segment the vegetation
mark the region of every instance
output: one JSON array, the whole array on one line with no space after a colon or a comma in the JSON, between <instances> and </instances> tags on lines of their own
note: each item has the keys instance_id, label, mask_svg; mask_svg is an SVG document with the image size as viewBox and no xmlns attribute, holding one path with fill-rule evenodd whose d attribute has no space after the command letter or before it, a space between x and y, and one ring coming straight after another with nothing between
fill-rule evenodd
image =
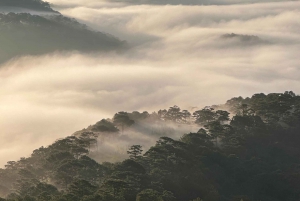
<instances>
[{"instance_id":1,"label":"vegetation","mask_svg":"<svg viewBox=\"0 0 300 201\"><path fill-rule=\"evenodd\" d=\"M120 51L126 47L126 43L108 34L89 30L86 25L80 23L73 19L66 17L51 9L49 3L39 0L0 0L0 6L5 6L22 7L35 10L45 11L49 11L53 12L53 15L32 15L28 13L16 13L0 14L0 42L1 46L0 53L0 63L6 62L6 61L15 57L27 55L38 55L55 52L56 51L77 51L86 52L109 51Z\"/></svg>"},{"instance_id":2,"label":"vegetation","mask_svg":"<svg viewBox=\"0 0 300 201\"><path fill-rule=\"evenodd\" d=\"M26 8L34 10L45 11L56 12L51 8L49 3L41 0L1 0L0 2L0 6L6 6L17 7Z\"/></svg>"},{"instance_id":3,"label":"vegetation","mask_svg":"<svg viewBox=\"0 0 300 201\"><path fill-rule=\"evenodd\" d=\"M238 97L230 99L223 105L207 107L197 111L182 110L177 106L150 114L146 112L118 112L113 119L103 120L66 138L58 140L48 147L42 147L33 151L31 157L22 158L18 161L9 161L4 169L0 169L0 192L3 196L5 201L178 201L259 201L297 201L300 196L300 154L300 97L291 92L284 93L256 94L249 98ZM126 131L134 128L138 129L145 124L171 124L178 126L197 126L199 131L185 134L179 139L173 139L168 136L160 137L150 149L146 150L140 145L134 145L128 149L128 159L115 163L98 163L90 157L94 147L98 146L98 138L103 135L109 135L113 136L122 135L118 129Z\"/></svg>"}]
</instances>

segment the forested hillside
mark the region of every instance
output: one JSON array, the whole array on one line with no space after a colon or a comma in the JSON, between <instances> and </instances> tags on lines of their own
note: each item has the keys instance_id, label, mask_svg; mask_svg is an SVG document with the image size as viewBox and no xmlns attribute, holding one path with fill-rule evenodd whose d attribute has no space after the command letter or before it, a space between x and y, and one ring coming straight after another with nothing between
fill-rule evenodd
<instances>
[{"instance_id":1,"label":"forested hillside","mask_svg":"<svg viewBox=\"0 0 300 201\"><path fill-rule=\"evenodd\" d=\"M16 7L32 9L32 10L56 12L51 8L49 3L41 0L1 0L0 3L1 8L3 6Z\"/></svg>"},{"instance_id":2,"label":"forested hillside","mask_svg":"<svg viewBox=\"0 0 300 201\"><path fill-rule=\"evenodd\" d=\"M37 55L54 52L55 51L81 51L86 52L97 51L120 50L125 47L125 43L114 37L104 33L91 31L86 27L75 20L59 15L45 17L41 16L33 15L26 13L17 14L13 13L7 14L0 14L0 42L1 46L0 53L0 63L16 56L29 55Z\"/></svg>"},{"instance_id":3,"label":"forested hillside","mask_svg":"<svg viewBox=\"0 0 300 201\"><path fill-rule=\"evenodd\" d=\"M0 51L0 64L16 57L31 55L39 55L56 52L69 51L76 51L88 53L90 52L117 51L124 50L126 46L126 43L111 35L89 29L86 25L82 24L75 20L64 16L51 9L49 4L43 1L37 0L0 0L0 6L22 7L30 9L28 10L5 13L6 12L0 13L0 42L1 46ZM30 13L30 10L53 11L53 14L37 15Z\"/></svg>"},{"instance_id":4,"label":"forested hillside","mask_svg":"<svg viewBox=\"0 0 300 201\"><path fill-rule=\"evenodd\" d=\"M58 140L51 145L34 150L30 157L8 162L4 169L0 169L0 194L4 197L1 201L201 201L259 201L298 201L300 196L300 97L292 92L285 93L255 94L249 98L236 97L229 100L223 105L208 106L202 109L182 110L177 106L151 113L147 112L117 112L112 119L104 119L68 137ZM108 140L114 148L120 147L121 141L134 142L127 148L127 158L118 162L103 162L102 157L107 157L104 148ZM157 141L148 148L145 148L151 140ZM179 137L178 133L187 130L194 131L183 133ZM135 138L139 138L140 144L136 144Z\"/></svg>"}]
</instances>

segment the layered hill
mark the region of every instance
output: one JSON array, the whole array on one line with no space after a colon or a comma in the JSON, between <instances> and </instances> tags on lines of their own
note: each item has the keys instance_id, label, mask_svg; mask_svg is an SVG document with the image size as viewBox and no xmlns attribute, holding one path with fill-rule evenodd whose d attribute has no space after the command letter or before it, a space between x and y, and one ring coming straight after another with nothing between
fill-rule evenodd
<instances>
[{"instance_id":1,"label":"layered hill","mask_svg":"<svg viewBox=\"0 0 300 201\"><path fill-rule=\"evenodd\" d=\"M51 7L49 3L41 0L1 0L0 3L0 7L7 7L24 8L39 11L44 11L57 13L57 11L54 11Z\"/></svg>"},{"instance_id":2,"label":"layered hill","mask_svg":"<svg viewBox=\"0 0 300 201\"><path fill-rule=\"evenodd\" d=\"M27 55L38 55L55 52L56 51L76 51L87 52L110 51L112 50L117 51L125 48L125 42L118 39L108 34L91 30L86 26L73 19L61 15L50 8L49 4L42 1L25 0L13 1L4 1L0 0L0 5L15 6L14 8L18 9L22 7L35 10L44 11L48 11L47 15L36 15L29 12L27 13L13 12L0 14L0 63L7 61L15 57ZM52 14L48 15L50 11Z\"/></svg>"},{"instance_id":3,"label":"layered hill","mask_svg":"<svg viewBox=\"0 0 300 201\"><path fill-rule=\"evenodd\" d=\"M117 112L112 119L104 119L68 137L58 140L51 145L34 150L30 157L8 162L4 169L0 169L0 193L7 198L0 201L39 201L43 200L52 201L201 201L254 201L258 200L271 201L297 201L300 195L300 178L299 174L300 160L299 136L300 128L300 97L292 92L285 93L257 94L247 98L237 97L228 100L226 104L207 107L194 111L182 110L176 106L154 112ZM119 149L129 138L133 143L122 151L129 156L119 162L98 162L110 148ZM176 135L182 127L189 128L197 127L196 131L182 133L181 137ZM149 149L144 147L151 137L154 141ZM136 138L140 138L138 145Z\"/></svg>"}]
</instances>

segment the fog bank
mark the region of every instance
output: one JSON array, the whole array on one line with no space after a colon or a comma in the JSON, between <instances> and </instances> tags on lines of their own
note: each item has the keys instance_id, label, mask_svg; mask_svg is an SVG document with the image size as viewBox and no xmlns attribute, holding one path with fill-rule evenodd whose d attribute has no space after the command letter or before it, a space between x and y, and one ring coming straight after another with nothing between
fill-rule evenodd
<instances>
[{"instance_id":1,"label":"fog bank","mask_svg":"<svg viewBox=\"0 0 300 201\"><path fill-rule=\"evenodd\" d=\"M175 105L185 108L196 106L201 107L214 104L220 104L235 96L248 96L258 92L281 92L292 89L295 93L300 93L300 59L298 55L300 38L300 23L298 19L300 14L300 2L279 2L252 4L218 6L160 5L129 5L124 6L120 3L103 2L99 4L95 1L74 1L69 6L69 1L52 1L62 14L75 18L89 25L92 29L107 32L128 41L133 48L122 54L83 54L76 52L59 52L37 57L29 56L12 60L0 67L0 110L1 114L0 125L1 133L0 164L4 164L7 160L16 160L22 156L28 156L34 148L52 143L55 139L65 136L107 117L111 117L118 111L146 110L150 112ZM263 42L244 40L251 37ZM234 33L238 37L222 37Z\"/></svg>"}]
</instances>

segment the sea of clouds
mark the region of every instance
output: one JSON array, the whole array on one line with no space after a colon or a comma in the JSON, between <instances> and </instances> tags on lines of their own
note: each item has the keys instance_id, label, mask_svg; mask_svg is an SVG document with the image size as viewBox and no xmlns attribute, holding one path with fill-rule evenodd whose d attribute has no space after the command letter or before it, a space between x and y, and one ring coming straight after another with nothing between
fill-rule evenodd
<instances>
[{"instance_id":1,"label":"sea of clouds","mask_svg":"<svg viewBox=\"0 0 300 201\"><path fill-rule=\"evenodd\" d=\"M185 109L195 106L201 107L214 104L220 104L235 96L250 96L254 93L284 92L288 89L300 94L300 20L300 1L243 1L215 1L190 1L181 6L179 1L110 1L88 0L50 0L54 7L63 14L88 25L91 29L108 33L128 42L130 48L122 53L102 53L86 54L78 52L57 52L41 56L26 56L9 61L0 67L0 131L0 165L9 160L16 160L22 156L29 156L33 149L49 144L58 138L69 135L103 118L112 117L117 111L153 111L171 106L178 105Z\"/></svg>"}]
</instances>

